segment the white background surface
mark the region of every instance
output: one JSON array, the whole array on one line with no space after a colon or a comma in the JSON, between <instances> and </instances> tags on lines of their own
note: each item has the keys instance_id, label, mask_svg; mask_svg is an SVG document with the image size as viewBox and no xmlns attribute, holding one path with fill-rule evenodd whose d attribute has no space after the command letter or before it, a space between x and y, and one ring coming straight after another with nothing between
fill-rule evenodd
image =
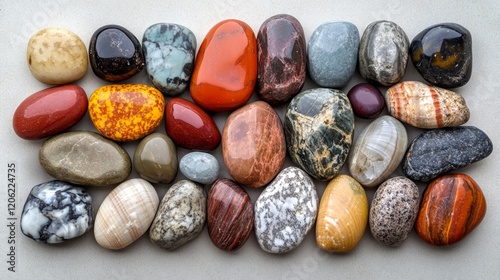
<instances>
[{"instance_id":1,"label":"white background surface","mask_svg":"<svg viewBox=\"0 0 500 280\"><path fill-rule=\"evenodd\" d=\"M383 279L500 279L500 238L498 232L500 214L497 164L500 160L497 150L500 137L498 126L500 85L498 51L500 44L500 2L495 0L483 1L405 1L401 0L367 1L252 1L248 0L196 1L94 1L40 1L0 1L0 52L1 56L0 79L0 128L1 133L0 158L0 279L197 279ZM87 46L94 31L103 25L118 24L128 29L141 40L144 30L151 25L160 22L178 23L190 28L196 35L199 46L208 30L219 21L230 18L240 19L248 23L256 35L261 24L269 17L281 13L293 15L302 23L307 42L316 27L327 21L345 20L354 23L362 34L369 23L383 19L392 20L403 28L410 40L421 31L431 25L446 22L457 22L470 30L473 40L473 72L470 82L456 91L463 95L471 111L471 118L467 124L477 126L489 135L494 145L494 151L487 159L461 170L475 179L485 194L488 208L484 220L475 231L459 243L446 247L433 247L423 242L413 231L402 246L395 248L386 247L375 240L367 229L361 242L355 250L346 254L334 254L321 251L316 247L314 230L310 232L302 244L288 254L275 255L264 252L258 245L253 234L240 250L230 253L222 251L211 244L206 228L198 238L175 251L165 251L152 244L147 234L124 250L112 251L102 248L95 242L92 231L74 240L58 245L39 244L23 235L19 227L19 220L23 206L29 192L34 185L54 179L43 171L38 161L38 152L43 140L29 141L16 137L12 127L12 117L16 108L27 96L48 86L39 82L30 74L26 60L26 48L30 36L39 29L47 27L60 27L68 29L80 36ZM17 196L16 211L16 273L8 272L7 184L7 163L16 163ZM95 77L89 66L86 76L76 83L84 88L89 96L95 89L107 83ZM88 192L93 196L95 213L103 199L112 188L88 188ZM73 129L95 130L87 114ZM404 80L422 80L410 63ZM136 83L150 83L143 71L127 82ZM219 113L213 116L221 131L228 113ZM347 93L351 87L362 81L357 74L343 90ZM214 152L222 166L221 177L229 177L221 161L220 147ZM356 135L370 122L356 119ZM406 126L411 140L423 131ZM132 156L138 142L122 144ZM155 185L161 199L170 185ZM250 189L249 193L254 203L262 189ZM323 194L325 182L316 182L319 194ZM285 106L276 107L282 119ZM304 89L316 87L309 79ZM370 189L366 191L371 201L375 189ZM179 159L188 151L178 148ZM157 131L165 132L163 122ZM402 175L400 167L394 175ZM419 183L421 193L426 186ZM179 172L176 181L184 178ZM287 156L286 166L292 164ZM129 178L138 177L134 171ZM182 97L189 98L187 91ZM251 100L258 99L255 93Z\"/></svg>"}]
</instances>

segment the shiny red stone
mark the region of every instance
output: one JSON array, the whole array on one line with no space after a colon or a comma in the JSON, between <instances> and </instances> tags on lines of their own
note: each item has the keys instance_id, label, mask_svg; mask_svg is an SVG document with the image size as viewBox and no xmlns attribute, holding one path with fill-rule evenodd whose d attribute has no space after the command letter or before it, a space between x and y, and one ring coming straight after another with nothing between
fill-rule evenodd
<instances>
[{"instance_id":1,"label":"shiny red stone","mask_svg":"<svg viewBox=\"0 0 500 280\"><path fill-rule=\"evenodd\" d=\"M80 87L76 85L63 85L49 88L36 92L27 98L19 105L14 114L13 119L13 127L16 134L23 139L32 140L39 139L53 135L65 130L76 124L80 120L81 120L87 111L88 101L85 91Z\"/></svg>"},{"instance_id":2,"label":"shiny red stone","mask_svg":"<svg viewBox=\"0 0 500 280\"><path fill-rule=\"evenodd\" d=\"M380 114L384 108L385 104L384 98L378 88L368 83L360 83L352 88L348 93L348 97L355 115L361 118L374 118Z\"/></svg>"},{"instance_id":3,"label":"shiny red stone","mask_svg":"<svg viewBox=\"0 0 500 280\"><path fill-rule=\"evenodd\" d=\"M182 147L189 149L202 150L212 150L218 147L221 139L220 133L213 119L197 105L187 100L180 98L173 98L166 104L165 117L165 125L166 131L176 145Z\"/></svg>"}]
</instances>

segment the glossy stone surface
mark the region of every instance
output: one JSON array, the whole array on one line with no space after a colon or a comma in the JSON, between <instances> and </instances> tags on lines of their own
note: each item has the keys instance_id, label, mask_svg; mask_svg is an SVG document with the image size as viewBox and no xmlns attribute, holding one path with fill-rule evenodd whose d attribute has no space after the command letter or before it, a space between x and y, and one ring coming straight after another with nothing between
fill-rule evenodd
<instances>
[{"instance_id":1,"label":"glossy stone surface","mask_svg":"<svg viewBox=\"0 0 500 280\"><path fill-rule=\"evenodd\" d=\"M254 220L254 213L252 204L249 196L245 190L234 182L228 179L218 179L211 187L208 196L208 203L207 207L208 219L207 223L209 236L213 244L221 250L232 251L237 250L243 246L249 237L253 230Z\"/></svg>"},{"instance_id":2,"label":"glossy stone surface","mask_svg":"<svg viewBox=\"0 0 500 280\"><path fill-rule=\"evenodd\" d=\"M382 94L378 88L368 83L360 83L355 86L349 91L347 95L351 104L353 112L357 117L368 119L377 117L383 110L385 106L385 102L384 98Z\"/></svg>"},{"instance_id":3,"label":"glossy stone surface","mask_svg":"<svg viewBox=\"0 0 500 280\"><path fill-rule=\"evenodd\" d=\"M191 152L182 157L179 163L179 168L182 174L192 181L197 182L201 184L212 184L218 177L220 169L219 164L216 158L212 155L208 153L200 152Z\"/></svg>"},{"instance_id":4,"label":"glossy stone surface","mask_svg":"<svg viewBox=\"0 0 500 280\"><path fill-rule=\"evenodd\" d=\"M280 172L276 177L262 192L255 203L255 232L258 243L263 250L270 253L286 253L298 247L315 224L318 206L318 198L315 184L308 175L300 169L295 167L287 167Z\"/></svg>"},{"instance_id":5,"label":"glossy stone surface","mask_svg":"<svg viewBox=\"0 0 500 280\"><path fill-rule=\"evenodd\" d=\"M187 149L208 150L212 150L218 147L221 140L221 136L219 130L212 117L195 104L187 100L180 98L172 98L167 103L165 111L165 129L167 133L172 139L176 145Z\"/></svg>"},{"instance_id":6,"label":"glossy stone surface","mask_svg":"<svg viewBox=\"0 0 500 280\"><path fill-rule=\"evenodd\" d=\"M104 186L117 184L123 182L129 175L131 171L131 161L129 155L123 148L112 141L106 139L96 133L84 131L75 131L60 134L52 137L45 141L41 147L39 154L40 164L48 174L57 179L66 181L75 184L90 186Z\"/></svg>"},{"instance_id":7,"label":"glossy stone surface","mask_svg":"<svg viewBox=\"0 0 500 280\"><path fill-rule=\"evenodd\" d=\"M65 85L45 89L37 92L31 95L22 102L17 108L13 117L13 127L16 134L23 139L32 140L39 139L59 133L71 127L81 120L87 111L88 102L86 93L82 88L76 85Z\"/></svg>"},{"instance_id":8,"label":"glossy stone surface","mask_svg":"<svg viewBox=\"0 0 500 280\"><path fill-rule=\"evenodd\" d=\"M410 53L412 61L415 67L425 80L434 85L446 88L463 86L469 81L472 71L473 54L472 49L472 38L470 32L464 27L455 23L442 23L427 28L415 36L410 45Z\"/></svg>"},{"instance_id":9,"label":"glossy stone surface","mask_svg":"<svg viewBox=\"0 0 500 280\"><path fill-rule=\"evenodd\" d=\"M384 20L372 22L365 30L360 41L358 58L359 66L359 71L362 77L366 80L377 85L387 86L391 86L400 81L405 74L408 61L409 51L409 40L403 29L393 22Z\"/></svg>"},{"instance_id":10,"label":"glossy stone surface","mask_svg":"<svg viewBox=\"0 0 500 280\"><path fill-rule=\"evenodd\" d=\"M480 187L472 178L465 174L449 174L438 178L431 182L424 192L418 216L415 225L415 229L417 233L423 240L432 245L440 246L453 244L463 239L475 229L480 224L486 213L486 200Z\"/></svg>"},{"instance_id":11,"label":"glossy stone surface","mask_svg":"<svg viewBox=\"0 0 500 280\"><path fill-rule=\"evenodd\" d=\"M211 111L226 111L233 110L245 104L250 98L253 92L255 86L257 75L257 48L255 35L249 25L239 20L230 19L218 23L207 33L199 49L190 86L191 97L195 103L204 109Z\"/></svg>"},{"instance_id":12,"label":"glossy stone surface","mask_svg":"<svg viewBox=\"0 0 500 280\"><path fill-rule=\"evenodd\" d=\"M459 126L469 121L470 113L464 98L460 95L454 92L444 89L427 85L423 83L414 81L405 81L397 84L389 88L385 94L385 98L388 111L394 117L413 126L420 128L428 129Z\"/></svg>"},{"instance_id":13,"label":"glossy stone surface","mask_svg":"<svg viewBox=\"0 0 500 280\"><path fill-rule=\"evenodd\" d=\"M222 154L224 162L231 177L237 182L248 187L260 187L264 186L272 180L281 169L284 163L286 155L285 139L283 129L278 115L270 105L262 101L256 101L245 106L233 112L227 119L223 130L222 139Z\"/></svg>"},{"instance_id":14,"label":"glossy stone surface","mask_svg":"<svg viewBox=\"0 0 500 280\"><path fill-rule=\"evenodd\" d=\"M147 28L142 39L142 48L144 55L147 74L155 87L165 94L170 96L174 96L184 92L189 82L194 66L195 53L197 45L196 38L193 32L187 28L181 25L169 23L157 23Z\"/></svg>"},{"instance_id":15,"label":"glossy stone surface","mask_svg":"<svg viewBox=\"0 0 500 280\"><path fill-rule=\"evenodd\" d=\"M454 128L449 128L437 129L425 132L414 139L409 148L405 156L403 163L403 171L406 176L413 180L426 182L440 175L453 170L464 167L488 157L493 152L493 144L489 137L481 130L473 126L461 126Z\"/></svg>"},{"instance_id":16,"label":"glossy stone surface","mask_svg":"<svg viewBox=\"0 0 500 280\"><path fill-rule=\"evenodd\" d=\"M89 57L92 70L96 76L107 81L114 82L125 80L132 77L143 69L144 65L144 58L140 42L132 33L122 26L114 25L106 25L96 30L92 36L89 47Z\"/></svg>"},{"instance_id":17,"label":"glossy stone surface","mask_svg":"<svg viewBox=\"0 0 500 280\"><path fill-rule=\"evenodd\" d=\"M136 171L141 177L153 183L170 183L175 179L178 168L177 153L175 145L171 139L166 135L162 133L154 133L147 136L139 142L135 151L133 164Z\"/></svg>"},{"instance_id":18,"label":"glossy stone surface","mask_svg":"<svg viewBox=\"0 0 500 280\"><path fill-rule=\"evenodd\" d=\"M360 184L366 187L375 187L385 180L396 170L404 156L408 145L408 139L406 130L402 123L390 116L385 115L376 119L366 127L363 130L355 141L348 158L349 172Z\"/></svg>"},{"instance_id":19,"label":"glossy stone surface","mask_svg":"<svg viewBox=\"0 0 500 280\"><path fill-rule=\"evenodd\" d=\"M163 95L156 89L150 86L139 84L115 84L101 87L95 90L89 98L89 115L96 129L104 136L113 140L122 142L138 140L153 132L160 124L163 116L165 105L165 101Z\"/></svg>"},{"instance_id":20,"label":"glossy stone surface","mask_svg":"<svg viewBox=\"0 0 500 280\"><path fill-rule=\"evenodd\" d=\"M306 42L303 29L299 21L292 16L284 14L280 14L268 18L261 26L257 36L258 60L257 91L261 99L271 104L279 104L287 102L301 90L305 82L306 76L306 65L307 61L306 50Z\"/></svg>"},{"instance_id":21,"label":"glossy stone surface","mask_svg":"<svg viewBox=\"0 0 500 280\"><path fill-rule=\"evenodd\" d=\"M22 233L28 237L38 242L47 243L59 243L82 235L89 231L93 224L92 197L87 193L85 189L62 181L50 181L33 187L25 203L22 213L20 224Z\"/></svg>"},{"instance_id":22,"label":"glossy stone surface","mask_svg":"<svg viewBox=\"0 0 500 280\"><path fill-rule=\"evenodd\" d=\"M357 27L353 24L349 22L329 22L321 25L314 31L308 43L307 58L308 56L308 68L309 74L314 82L322 87L335 88L341 88L345 86L352 77L356 69L359 43L359 33Z\"/></svg>"},{"instance_id":23,"label":"glossy stone surface","mask_svg":"<svg viewBox=\"0 0 500 280\"><path fill-rule=\"evenodd\" d=\"M373 236L376 240L388 246L399 246L406 240L408 235L412 230L418 214L420 200L419 191L417 185L406 177L399 176L391 178L385 181L380 185L375 193L370 207L369 220L370 229Z\"/></svg>"},{"instance_id":24,"label":"glossy stone surface","mask_svg":"<svg viewBox=\"0 0 500 280\"><path fill-rule=\"evenodd\" d=\"M198 237L203 230L206 219L206 214L207 196L204 189L199 185L188 180L181 180L170 187L161 202L157 213L150 228L149 235L152 243L164 249L171 250L175 249Z\"/></svg>"},{"instance_id":25,"label":"glossy stone surface","mask_svg":"<svg viewBox=\"0 0 500 280\"><path fill-rule=\"evenodd\" d=\"M339 90L322 88L305 90L293 98L287 109L284 122L284 128L288 152L293 162L312 176L320 180L329 180L336 176L346 161L351 146L354 129L354 116L347 96Z\"/></svg>"},{"instance_id":26,"label":"glossy stone surface","mask_svg":"<svg viewBox=\"0 0 500 280\"><path fill-rule=\"evenodd\" d=\"M81 39L77 35L70 31L62 28L45 28L32 35L28 43L27 52L27 60L29 68L33 76L40 82L50 84L57 85L70 83L78 80L86 74L88 66L87 48Z\"/></svg>"}]
</instances>

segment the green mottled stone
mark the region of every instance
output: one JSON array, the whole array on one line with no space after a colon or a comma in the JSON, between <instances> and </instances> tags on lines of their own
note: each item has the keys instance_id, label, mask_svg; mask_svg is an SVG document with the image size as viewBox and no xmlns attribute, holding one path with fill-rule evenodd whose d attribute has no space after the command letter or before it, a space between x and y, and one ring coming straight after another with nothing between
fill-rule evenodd
<instances>
[{"instance_id":1,"label":"green mottled stone","mask_svg":"<svg viewBox=\"0 0 500 280\"><path fill-rule=\"evenodd\" d=\"M346 160L351 146L354 129L354 117L351 106L347 97L344 93L339 90L323 88L306 90L293 98L288 107L285 117L285 136L289 154L293 161L305 171L315 178L322 180L329 180L338 174Z\"/></svg>"},{"instance_id":2,"label":"green mottled stone","mask_svg":"<svg viewBox=\"0 0 500 280\"><path fill-rule=\"evenodd\" d=\"M153 133L144 138L137 146L134 156L134 168L141 177L153 183L169 183L173 181L176 176L178 169L177 153L175 145L171 139L166 135L162 133Z\"/></svg>"}]
</instances>

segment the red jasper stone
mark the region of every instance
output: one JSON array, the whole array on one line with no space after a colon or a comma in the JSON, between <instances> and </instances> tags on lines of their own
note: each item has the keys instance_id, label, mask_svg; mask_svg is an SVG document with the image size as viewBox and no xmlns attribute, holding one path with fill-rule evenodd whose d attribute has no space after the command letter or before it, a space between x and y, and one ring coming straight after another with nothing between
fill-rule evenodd
<instances>
[{"instance_id":1,"label":"red jasper stone","mask_svg":"<svg viewBox=\"0 0 500 280\"><path fill-rule=\"evenodd\" d=\"M203 108L210 111L227 111L235 109L242 106L249 100L253 92L255 86L257 74L257 55L256 38L250 26L243 22L238 20L225 20L214 26L208 33L202 43L196 59L195 66L190 86L190 90L193 101L198 105Z\"/></svg>"},{"instance_id":2,"label":"red jasper stone","mask_svg":"<svg viewBox=\"0 0 500 280\"><path fill-rule=\"evenodd\" d=\"M197 105L187 100L180 98L173 98L166 104L165 117L165 125L166 131L176 145L182 147L189 149L204 150L212 150L218 147L221 139L220 133L213 119Z\"/></svg>"},{"instance_id":3,"label":"red jasper stone","mask_svg":"<svg viewBox=\"0 0 500 280\"><path fill-rule=\"evenodd\" d=\"M83 118L87 110L88 102L87 96L84 90L80 87L76 85L63 85L49 88L36 92L27 98L19 105L14 114L13 119L13 127L16 134L23 139L33 140L51 136L67 129L74 125Z\"/></svg>"}]
</instances>

